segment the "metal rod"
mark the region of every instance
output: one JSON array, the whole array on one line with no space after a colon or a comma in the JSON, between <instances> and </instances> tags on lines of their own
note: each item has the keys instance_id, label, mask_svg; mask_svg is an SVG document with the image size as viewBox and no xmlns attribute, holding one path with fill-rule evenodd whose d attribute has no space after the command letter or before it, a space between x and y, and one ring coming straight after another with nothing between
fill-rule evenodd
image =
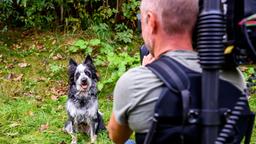
<instances>
[{"instance_id":1,"label":"metal rod","mask_svg":"<svg viewBox=\"0 0 256 144\"><path fill-rule=\"evenodd\" d=\"M202 109L202 132L201 136L202 136L201 140L202 144L213 144L218 136L218 127L220 123L218 99L219 91L219 71L221 66L224 62L224 48L223 44L224 28L224 22L223 15L221 11L221 0L203 0L203 9L199 16L198 25L198 43L197 47L198 49L200 62L202 69L202 97L201 101ZM212 24L216 27L212 27L211 23Z\"/></svg>"},{"instance_id":2,"label":"metal rod","mask_svg":"<svg viewBox=\"0 0 256 144\"><path fill-rule=\"evenodd\" d=\"M215 112L218 114L218 96L219 90L218 88L219 84L218 77L219 79L219 74L218 70L203 70L202 79L202 96L203 94L202 101L202 107L206 112L210 112L205 114L204 116L211 121L216 122L218 122L218 115L217 117ZM213 126L206 126L203 128L202 139L202 144L213 144L213 143L217 137L218 133L218 127L215 125L211 125Z\"/></svg>"},{"instance_id":3,"label":"metal rod","mask_svg":"<svg viewBox=\"0 0 256 144\"><path fill-rule=\"evenodd\" d=\"M220 6L221 2L220 4L221 0L204 0L203 2L203 6L204 10L208 11L209 10L220 10Z\"/></svg>"}]
</instances>

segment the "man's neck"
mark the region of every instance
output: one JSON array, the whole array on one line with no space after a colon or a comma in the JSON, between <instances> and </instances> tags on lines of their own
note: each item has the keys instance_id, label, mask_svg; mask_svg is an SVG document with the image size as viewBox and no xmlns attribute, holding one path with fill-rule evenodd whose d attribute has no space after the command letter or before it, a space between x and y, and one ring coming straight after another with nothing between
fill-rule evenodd
<instances>
[{"instance_id":1,"label":"man's neck","mask_svg":"<svg viewBox=\"0 0 256 144\"><path fill-rule=\"evenodd\" d=\"M167 36L160 38L155 41L154 53L154 57L157 58L162 54L168 52L168 51L183 50L188 50L192 51L193 50L192 45L191 36L187 35L184 35L180 36L171 36L173 37Z\"/></svg>"}]
</instances>

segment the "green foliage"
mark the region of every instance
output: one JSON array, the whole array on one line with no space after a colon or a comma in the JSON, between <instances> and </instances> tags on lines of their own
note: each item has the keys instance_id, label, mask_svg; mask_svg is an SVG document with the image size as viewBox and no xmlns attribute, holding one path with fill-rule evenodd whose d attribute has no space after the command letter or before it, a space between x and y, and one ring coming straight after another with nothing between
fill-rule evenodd
<instances>
[{"instance_id":1,"label":"green foliage","mask_svg":"<svg viewBox=\"0 0 256 144\"><path fill-rule=\"evenodd\" d=\"M256 89L256 70L255 66L246 66L248 67L243 67L242 70L243 70L243 74L247 83L247 85L249 89L249 91L251 95L255 95Z\"/></svg>"},{"instance_id":2,"label":"green foliage","mask_svg":"<svg viewBox=\"0 0 256 144\"><path fill-rule=\"evenodd\" d=\"M58 65L54 64L50 64L50 71L53 73L59 73L61 71L62 67Z\"/></svg>"},{"instance_id":3,"label":"green foliage","mask_svg":"<svg viewBox=\"0 0 256 144\"><path fill-rule=\"evenodd\" d=\"M7 24L10 23L9 18L12 18L10 17L15 16L17 20L17 16L18 18L16 11L15 13L15 9L14 11L12 7L12 2L10 1L3 1L1 2L0 3L0 21L1 19L0 25L1 27L1 22L3 22L3 24L5 27L6 28L7 28Z\"/></svg>"},{"instance_id":4,"label":"green foliage","mask_svg":"<svg viewBox=\"0 0 256 144\"><path fill-rule=\"evenodd\" d=\"M35 88L37 81L33 80L24 80L24 90L27 91L34 91L35 89Z\"/></svg>"},{"instance_id":5,"label":"green foliage","mask_svg":"<svg viewBox=\"0 0 256 144\"><path fill-rule=\"evenodd\" d=\"M246 80L248 80L250 77L251 76L255 74L256 74L256 71L254 67L253 66L249 66L245 68L244 67L243 74L244 75Z\"/></svg>"},{"instance_id":6,"label":"green foliage","mask_svg":"<svg viewBox=\"0 0 256 144\"><path fill-rule=\"evenodd\" d=\"M139 1L137 0L131 0L126 2L122 4L122 11L116 9L117 1L111 1L109 2L97 0L70 0L66 1L62 0L4 0L0 2L0 31L7 31L9 27L15 26L29 28L41 29L50 28L64 28L65 32L69 31L74 32L82 29L85 30L95 25L99 26L103 26L102 23L104 23L108 25L112 25L120 21L116 18L117 14L121 14L121 21L125 21L128 25L132 24L130 28L135 28L136 14L138 13Z\"/></svg>"},{"instance_id":7,"label":"green foliage","mask_svg":"<svg viewBox=\"0 0 256 144\"><path fill-rule=\"evenodd\" d=\"M82 39L77 39L79 40L75 41L73 45L71 47L70 45L69 52L74 53L79 52L77 51L82 51L85 53L83 54L87 54L91 55L93 50L93 46L94 47L100 46L101 42L101 40L97 39L92 39L88 41L86 41Z\"/></svg>"},{"instance_id":8,"label":"green foliage","mask_svg":"<svg viewBox=\"0 0 256 144\"><path fill-rule=\"evenodd\" d=\"M123 24L117 24L115 28L116 32L116 34L114 38L115 41L120 42L126 43L125 44L133 42L132 41L133 33L134 32L125 25Z\"/></svg>"},{"instance_id":9,"label":"green foliage","mask_svg":"<svg viewBox=\"0 0 256 144\"><path fill-rule=\"evenodd\" d=\"M94 24L96 24L103 23L107 21L111 23L112 24L114 24L115 21L114 16L117 12L118 11L114 8L109 7L111 6L100 6L94 14L93 16L93 20Z\"/></svg>"},{"instance_id":10,"label":"green foliage","mask_svg":"<svg viewBox=\"0 0 256 144\"><path fill-rule=\"evenodd\" d=\"M28 27L36 27L40 29L45 26L50 26L55 18L56 18L56 15L52 14L54 10L54 5L52 1L44 0L21 0L20 3L20 7L24 9L24 15L20 17L20 20L25 23L25 26ZM41 14L43 13L47 13L47 15Z\"/></svg>"},{"instance_id":11,"label":"green foliage","mask_svg":"<svg viewBox=\"0 0 256 144\"><path fill-rule=\"evenodd\" d=\"M54 13L54 1L40 0L15 0L13 1L9 0L5 0L1 2L0 3L0 10L1 16L0 14L0 19L4 24L5 28L7 25L22 26L29 28L33 27L34 28L38 28L40 29L44 27L49 27L56 18L56 16Z\"/></svg>"},{"instance_id":12,"label":"green foliage","mask_svg":"<svg viewBox=\"0 0 256 144\"><path fill-rule=\"evenodd\" d=\"M67 17L66 19L65 17L65 31L73 30L71 31L74 32L78 30L80 30L81 26L81 20L78 18L71 17Z\"/></svg>"},{"instance_id":13,"label":"green foliage","mask_svg":"<svg viewBox=\"0 0 256 144\"><path fill-rule=\"evenodd\" d=\"M101 39L106 40L111 39L112 34L111 29L108 24L104 23L100 23L96 25L92 25L90 28L93 32L94 34L95 32L96 36L100 38Z\"/></svg>"},{"instance_id":14,"label":"green foliage","mask_svg":"<svg viewBox=\"0 0 256 144\"><path fill-rule=\"evenodd\" d=\"M139 64L139 57L138 53L132 55L128 54L129 50L128 46L124 47L119 47L119 45L109 43L109 42L95 38L90 40L78 39L69 47L68 51L71 53L77 53L81 52L85 55L89 54L90 55L96 54L97 56L93 59L96 66L97 67L105 67L103 68L105 69L100 72L102 73L100 82L98 84L98 88L101 92L104 88L113 87L113 86L117 80L128 68L133 67ZM119 26L116 31L120 31L128 28L123 25L119 25ZM127 38L127 42L124 40L126 39L120 39L125 43L129 43L131 42L132 38L132 36ZM125 27L123 28L120 27Z\"/></svg>"},{"instance_id":15,"label":"green foliage","mask_svg":"<svg viewBox=\"0 0 256 144\"><path fill-rule=\"evenodd\" d=\"M140 1L134 0L129 0L129 2L128 0L126 4L125 2L122 6L122 10L124 17L125 17L131 22L132 22L134 25L137 19L136 15L138 14L139 10Z\"/></svg>"},{"instance_id":16,"label":"green foliage","mask_svg":"<svg viewBox=\"0 0 256 144\"><path fill-rule=\"evenodd\" d=\"M51 77L51 78L56 80L57 79L58 80L63 79L63 74L65 71L65 67L56 63L51 63L49 66L49 73Z\"/></svg>"},{"instance_id":17,"label":"green foliage","mask_svg":"<svg viewBox=\"0 0 256 144\"><path fill-rule=\"evenodd\" d=\"M139 57L140 56L136 55L133 57L131 56L127 53L117 53L111 52L107 54L109 55L97 57L95 61L95 64L98 66L103 66L107 63L107 67L105 68L103 76L101 80L98 84L98 88L100 91L104 89L102 88L107 88L110 86L112 86L113 87L120 76L129 68L136 66L139 64ZM106 61L101 61L104 59Z\"/></svg>"}]
</instances>

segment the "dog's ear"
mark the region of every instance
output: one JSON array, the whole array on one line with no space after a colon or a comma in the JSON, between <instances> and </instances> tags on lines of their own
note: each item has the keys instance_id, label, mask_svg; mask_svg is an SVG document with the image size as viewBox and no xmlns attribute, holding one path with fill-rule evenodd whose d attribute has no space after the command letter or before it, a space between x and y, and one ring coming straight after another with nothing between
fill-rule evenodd
<instances>
[{"instance_id":1,"label":"dog's ear","mask_svg":"<svg viewBox=\"0 0 256 144\"><path fill-rule=\"evenodd\" d=\"M87 56L84 61L83 64L92 64L92 59L89 54L88 56L87 54Z\"/></svg>"},{"instance_id":2,"label":"dog's ear","mask_svg":"<svg viewBox=\"0 0 256 144\"><path fill-rule=\"evenodd\" d=\"M68 71L70 84L71 83L75 82L74 81L74 75L76 70L77 64L72 58L69 60L69 66Z\"/></svg>"},{"instance_id":3,"label":"dog's ear","mask_svg":"<svg viewBox=\"0 0 256 144\"><path fill-rule=\"evenodd\" d=\"M96 81L100 80L99 79L99 78L96 71L95 66L93 66L93 70L94 68L93 72L94 71L92 75L92 78Z\"/></svg>"},{"instance_id":4,"label":"dog's ear","mask_svg":"<svg viewBox=\"0 0 256 144\"><path fill-rule=\"evenodd\" d=\"M77 66L77 64L71 57L69 61L69 66Z\"/></svg>"},{"instance_id":5,"label":"dog's ear","mask_svg":"<svg viewBox=\"0 0 256 144\"><path fill-rule=\"evenodd\" d=\"M90 68L92 72L92 78L96 81L100 80L99 79L96 73L96 69L94 65L91 57L89 56L91 55L87 55L87 57L86 57L84 62L82 63L85 64L90 67Z\"/></svg>"}]
</instances>

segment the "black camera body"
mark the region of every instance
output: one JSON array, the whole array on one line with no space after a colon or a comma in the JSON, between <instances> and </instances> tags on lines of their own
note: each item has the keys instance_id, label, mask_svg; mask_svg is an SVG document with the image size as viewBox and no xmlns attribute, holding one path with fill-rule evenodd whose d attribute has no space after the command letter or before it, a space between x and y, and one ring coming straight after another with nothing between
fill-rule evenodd
<instances>
[{"instance_id":1,"label":"black camera body","mask_svg":"<svg viewBox=\"0 0 256 144\"><path fill-rule=\"evenodd\" d=\"M225 51L225 55L226 61L224 62L228 65L234 65L249 64L256 63L256 15L255 17L256 11L256 0L227 0L224 4L223 2L223 7L224 15L226 23L226 36L224 41L225 47L226 45ZM250 20L248 20L247 21L248 17L253 16L254 14L254 18Z\"/></svg>"},{"instance_id":2,"label":"black camera body","mask_svg":"<svg viewBox=\"0 0 256 144\"><path fill-rule=\"evenodd\" d=\"M224 49L224 55L225 61L223 65L225 66L231 67L239 65L248 64L256 64L256 16L253 17L255 18L249 21L253 24L249 25L245 22L246 18L256 14L256 0L222 0L221 4L221 8L223 13L224 23L222 24L224 29L223 41ZM198 50L197 45L198 41L198 24L195 28L193 36L193 43L194 49ZM149 53L144 45L140 49L140 58ZM138 21L138 31L142 32L141 31L141 27L140 14L137 15ZM200 10L203 11L203 4L205 0L200 0ZM243 21L244 19L244 23L242 23Z\"/></svg>"}]
</instances>

